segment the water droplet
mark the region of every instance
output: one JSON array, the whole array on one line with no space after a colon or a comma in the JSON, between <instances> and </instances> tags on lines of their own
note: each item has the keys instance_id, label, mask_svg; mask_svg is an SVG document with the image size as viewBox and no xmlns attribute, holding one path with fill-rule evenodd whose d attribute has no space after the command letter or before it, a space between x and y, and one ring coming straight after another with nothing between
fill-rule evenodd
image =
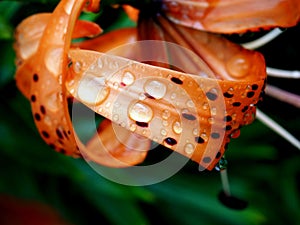
<instances>
[{"instance_id":1,"label":"water droplet","mask_svg":"<svg viewBox=\"0 0 300 225\"><path fill-rule=\"evenodd\" d=\"M119 115L118 114L114 114L113 117L113 121L117 122L119 119Z\"/></svg>"},{"instance_id":2,"label":"water droplet","mask_svg":"<svg viewBox=\"0 0 300 225\"><path fill-rule=\"evenodd\" d=\"M214 124L214 119L215 118L211 117L207 119L210 124Z\"/></svg>"},{"instance_id":3,"label":"water droplet","mask_svg":"<svg viewBox=\"0 0 300 225\"><path fill-rule=\"evenodd\" d=\"M54 49L49 49L46 54L45 59L44 57L45 64L47 68L54 76L58 76L61 72L61 62L63 50L60 48L56 48Z\"/></svg>"},{"instance_id":4,"label":"water droplet","mask_svg":"<svg viewBox=\"0 0 300 225\"><path fill-rule=\"evenodd\" d=\"M161 129L161 133L160 131L161 135L166 136L167 135L167 131L165 129Z\"/></svg>"},{"instance_id":5,"label":"water droplet","mask_svg":"<svg viewBox=\"0 0 300 225\"><path fill-rule=\"evenodd\" d=\"M167 120L165 120L162 122L163 126L168 126L169 124Z\"/></svg>"},{"instance_id":6,"label":"water droplet","mask_svg":"<svg viewBox=\"0 0 300 225\"><path fill-rule=\"evenodd\" d=\"M122 84L124 84L126 86L130 85L135 81L135 77L134 76L131 72L128 71L124 73L122 79Z\"/></svg>"},{"instance_id":7,"label":"water droplet","mask_svg":"<svg viewBox=\"0 0 300 225\"><path fill-rule=\"evenodd\" d=\"M104 77L100 77L84 76L81 80L78 86L77 94L80 99L87 104L97 105L103 102L108 96L110 91L109 87L105 86L105 79Z\"/></svg>"},{"instance_id":8,"label":"water droplet","mask_svg":"<svg viewBox=\"0 0 300 225\"><path fill-rule=\"evenodd\" d=\"M151 108L147 105L143 103L138 102L134 102L129 108L129 117L135 121L146 123L147 123L151 120L153 116L153 112Z\"/></svg>"},{"instance_id":9,"label":"water droplet","mask_svg":"<svg viewBox=\"0 0 300 225\"><path fill-rule=\"evenodd\" d=\"M166 120L170 117L171 113L167 110L163 110L162 114L162 118Z\"/></svg>"},{"instance_id":10,"label":"water droplet","mask_svg":"<svg viewBox=\"0 0 300 225\"><path fill-rule=\"evenodd\" d=\"M215 116L217 113L217 108L216 107L212 107L211 110L211 115Z\"/></svg>"},{"instance_id":11,"label":"water droplet","mask_svg":"<svg viewBox=\"0 0 300 225\"><path fill-rule=\"evenodd\" d=\"M194 129L193 130L193 134L196 136L200 135L199 134L199 130L196 128Z\"/></svg>"},{"instance_id":12,"label":"water droplet","mask_svg":"<svg viewBox=\"0 0 300 225\"><path fill-rule=\"evenodd\" d=\"M191 108L195 107L195 105L193 101L192 100L188 100L186 104L187 106Z\"/></svg>"},{"instance_id":13,"label":"water droplet","mask_svg":"<svg viewBox=\"0 0 300 225\"><path fill-rule=\"evenodd\" d=\"M59 97L57 92L53 92L49 94L48 94L45 99L46 99L46 105L47 111L49 110L55 112L59 110L60 106Z\"/></svg>"},{"instance_id":14,"label":"water droplet","mask_svg":"<svg viewBox=\"0 0 300 225\"><path fill-rule=\"evenodd\" d=\"M167 89L166 85L159 81L155 80L151 80L146 83L144 87L145 92L156 99L160 99L164 97L166 93Z\"/></svg>"},{"instance_id":15,"label":"water droplet","mask_svg":"<svg viewBox=\"0 0 300 225\"><path fill-rule=\"evenodd\" d=\"M177 93L172 93L170 98L173 100L175 99L177 95L175 94Z\"/></svg>"},{"instance_id":16,"label":"water droplet","mask_svg":"<svg viewBox=\"0 0 300 225\"><path fill-rule=\"evenodd\" d=\"M176 134L180 134L182 131L181 123L179 121L175 121L173 125L173 130Z\"/></svg>"},{"instance_id":17,"label":"water droplet","mask_svg":"<svg viewBox=\"0 0 300 225\"><path fill-rule=\"evenodd\" d=\"M129 130L130 128L130 131L134 132L136 130L137 126L136 124L131 124Z\"/></svg>"},{"instance_id":18,"label":"water droplet","mask_svg":"<svg viewBox=\"0 0 300 225\"><path fill-rule=\"evenodd\" d=\"M140 93L139 96L139 100L141 100L141 101L146 99L146 95L144 93Z\"/></svg>"},{"instance_id":19,"label":"water droplet","mask_svg":"<svg viewBox=\"0 0 300 225\"><path fill-rule=\"evenodd\" d=\"M226 63L226 67L228 72L232 77L237 78L242 78L247 75L250 68L249 60L244 56L244 55L238 54L230 58Z\"/></svg>"},{"instance_id":20,"label":"water droplet","mask_svg":"<svg viewBox=\"0 0 300 225\"><path fill-rule=\"evenodd\" d=\"M203 109L206 110L209 108L209 104L206 102L204 102L202 106Z\"/></svg>"},{"instance_id":21,"label":"water droplet","mask_svg":"<svg viewBox=\"0 0 300 225\"><path fill-rule=\"evenodd\" d=\"M75 73L80 73L80 72L82 68L82 63L79 61L75 61L77 62L73 63L73 68Z\"/></svg>"},{"instance_id":22,"label":"water droplet","mask_svg":"<svg viewBox=\"0 0 300 225\"><path fill-rule=\"evenodd\" d=\"M208 140L208 138L206 133L202 133L201 135L201 139L202 137L205 141L206 143Z\"/></svg>"},{"instance_id":23,"label":"water droplet","mask_svg":"<svg viewBox=\"0 0 300 225\"><path fill-rule=\"evenodd\" d=\"M118 82L114 82L113 84L113 88L117 90L119 87L119 83Z\"/></svg>"},{"instance_id":24,"label":"water droplet","mask_svg":"<svg viewBox=\"0 0 300 225\"><path fill-rule=\"evenodd\" d=\"M190 155L191 154L195 151L194 150L195 146L193 144L189 143L187 143L184 148L185 153Z\"/></svg>"}]
</instances>

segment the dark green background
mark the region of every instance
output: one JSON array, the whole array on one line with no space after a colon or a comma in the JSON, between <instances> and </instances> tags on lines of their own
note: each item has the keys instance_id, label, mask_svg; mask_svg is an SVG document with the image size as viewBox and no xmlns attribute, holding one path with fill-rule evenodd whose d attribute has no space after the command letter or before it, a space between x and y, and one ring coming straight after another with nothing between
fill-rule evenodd
<instances>
[{"instance_id":1,"label":"dark green background","mask_svg":"<svg viewBox=\"0 0 300 225\"><path fill-rule=\"evenodd\" d=\"M229 163L228 170L233 194L249 202L248 208L242 211L232 210L222 205L218 200L217 196L221 188L218 171L199 172L196 163L190 162L172 178L158 184L142 187L133 187L116 184L105 179L94 172L83 160L70 158L52 151L41 139L33 123L29 104L16 88L13 76L15 71L14 60L14 53L12 48L14 27L24 18L32 13L52 10L58 1L37 0L33 1L0 1L0 104L0 195L10 195L18 198L38 201L50 205L71 223L79 225L92 224L115 224L119 225L136 224L240 224L300 224L300 151L256 120L252 125L242 128L241 136L230 144L227 154ZM268 65L291 70L300 68L300 27L287 29L278 39L259 49L265 56ZM300 131L300 118L298 109L266 96L260 108L295 135ZM107 8L97 19L105 29L112 29L122 26L132 25L120 11ZM299 94L299 80L271 79L267 82ZM151 154L152 159L165 157L165 149L159 149ZM236 41L255 38L254 33L241 36L230 36Z\"/></svg>"}]
</instances>

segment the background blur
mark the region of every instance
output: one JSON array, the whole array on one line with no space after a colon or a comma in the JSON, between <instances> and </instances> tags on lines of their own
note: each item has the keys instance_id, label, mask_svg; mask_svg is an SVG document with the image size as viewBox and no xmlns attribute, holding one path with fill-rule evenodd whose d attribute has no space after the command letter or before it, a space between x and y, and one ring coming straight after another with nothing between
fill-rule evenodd
<instances>
[{"instance_id":1,"label":"background blur","mask_svg":"<svg viewBox=\"0 0 300 225\"><path fill-rule=\"evenodd\" d=\"M33 122L29 103L16 88L14 78L15 69L13 47L13 33L17 24L27 16L37 12L52 11L58 0L30 0L26 1L0 1L0 167L0 224L25 224L23 217L37 217L40 212L42 221L52 224L63 224L57 219L52 223L47 213L34 211L44 209L39 204L47 205L47 211L54 211L64 220L76 225L95 224L128 224L191 224L240 224L300 224L300 151L258 121L242 129L240 138L232 140L226 155L229 162L228 170L232 192L235 196L248 201L248 207L244 210L236 210L230 209L220 203L217 196L222 188L218 171L199 172L197 164L190 162L172 178L158 184L142 187L133 187L116 184L105 179L93 171L84 160L67 157L53 151L41 140ZM292 70L300 69L300 26L287 30L274 41L259 49L265 55L268 66ZM267 96L259 108L281 124L299 139L300 121L299 109L278 101ZM98 21L105 30L134 25L120 9L107 7L97 16L85 15ZM267 82L300 95L300 81L271 78ZM242 36L234 35L228 37L236 41L244 41L256 38L258 34L247 34ZM150 154L149 161L165 157L166 150L162 148ZM34 207L31 211L16 210L24 205Z\"/></svg>"}]
</instances>

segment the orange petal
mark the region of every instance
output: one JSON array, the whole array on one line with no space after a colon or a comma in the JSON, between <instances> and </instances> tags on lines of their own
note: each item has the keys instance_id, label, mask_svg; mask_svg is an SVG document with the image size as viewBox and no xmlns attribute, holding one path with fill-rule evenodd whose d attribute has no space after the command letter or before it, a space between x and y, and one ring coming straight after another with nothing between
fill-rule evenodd
<instances>
[{"instance_id":1,"label":"orange petal","mask_svg":"<svg viewBox=\"0 0 300 225\"><path fill-rule=\"evenodd\" d=\"M100 28L98 24L88 21L82 20L78 20L75 25L74 32L72 36L72 38L92 37L99 35L101 32L102 34L102 29Z\"/></svg>"},{"instance_id":2,"label":"orange petal","mask_svg":"<svg viewBox=\"0 0 300 225\"><path fill-rule=\"evenodd\" d=\"M112 167L126 167L138 164L144 161L148 150L150 149L151 141L148 139L133 133L117 125L113 126L109 120L104 120L100 125L98 129L98 133L87 143L87 151L81 153L86 157L94 162L107 166Z\"/></svg>"},{"instance_id":3,"label":"orange petal","mask_svg":"<svg viewBox=\"0 0 300 225\"><path fill-rule=\"evenodd\" d=\"M259 28L286 27L294 26L300 21L300 1L296 0L289 0L285 1L279 0L264 1L258 0L241 0L237 1L227 0L192 0L188 1L176 0L163 0L163 9L168 18L174 22L180 24L197 29L213 32L227 33L244 32L248 30L258 30Z\"/></svg>"},{"instance_id":4,"label":"orange petal","mask_svg":"<svg viewBox=\"0 0 300 225\"><path fill-rule=\"evenodd\" d=\"M252 121L256 103L260 100L260 93L263 87L264 81L266 75L264 69L249 80L232 81L226 80L217 80L175 71L149 65L110 55L84 50L72 50L68 53L73 63L69 70L69 75L67 79L67 88L72 94L76 98L94 111L119 124L123 124L125 128L140 135L151 139L194 160L205 168L212 169L224 152L230 136L234 132L242 126ZM264 67L264 61L258 61L262 67ZM81 65L80 70L75 65ZM205 72L206 68L198 73ZM160 88L154 90L155 86ZM144 93L145 98L141 98Z\"/></svg>"}]
</instances>

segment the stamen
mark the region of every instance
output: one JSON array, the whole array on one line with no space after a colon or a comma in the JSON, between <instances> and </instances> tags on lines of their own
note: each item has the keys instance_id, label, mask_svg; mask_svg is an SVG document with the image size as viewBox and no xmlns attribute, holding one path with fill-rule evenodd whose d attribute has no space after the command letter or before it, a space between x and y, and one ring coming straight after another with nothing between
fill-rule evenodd
<instances>
[{"instance_id":1,"label":"stamen","mask_svg":"<svg viewBox=\"0 0 300 225\"><path fill-rule=\"evenodd\" d=\"M295 70L293 71L277 69L269 67L267 67L267 72L268 76L276 77L281 78L286 78L299 79L300 77L300 71Z\"/></svg>"},{"instance_id":2,"label":"stamen","mask_svg":"<svg viewBox=\"0 0 300 225\"><path fill-rule=\"evenodd\" d=\"M298 140L291 134L281 126L265 114L261 111L258 109L257 108L256 114L256 118L259 120L275 132L285 139L290 143L295 146L299 151L300 149L300 141Z\"/></svg>"},{"instance_id":3,"label":"stamen","mask_svg":"<svg viewBox=\"0 0 300 225\"><path fill-rule=\"evenodd\" d=\"M290 104L295 107L300 108L300 96L289 92L281 89L277 87L271 85L267 85L265 90L266 94L283 102Z\"/></svg>"},{"instance_id":4,"label":"stamen","mask_svg":"<svg viewBox=\"0 0 300 225\"><path fill-rule=\"evenodd\" d=\"M228 177L227 169L224 169L220 171L221 180L223 189L223 193L224 192L226 196L231 196L230 186L229 182Z\"/></svg>"},{"instance_id":5,"label":"stamen","mask_svg":"<svg viewBox=\"0 0 300 225\"><path fill-rule=\"evenodd\" d=\"M276 28L269 32L265 35L253 41L242 44L241 44L244 48L249 49L255 49L263 46L271 41L281 34L284 31L280 30L282 29Z\"/></svg>"}]
</instances>

